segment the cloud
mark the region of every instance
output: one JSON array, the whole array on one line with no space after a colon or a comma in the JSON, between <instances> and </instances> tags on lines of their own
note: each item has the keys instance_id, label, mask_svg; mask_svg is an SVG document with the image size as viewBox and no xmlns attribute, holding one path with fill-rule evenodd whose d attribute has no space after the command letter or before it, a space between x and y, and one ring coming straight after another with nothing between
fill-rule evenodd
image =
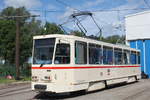
<instances>
[{"instance_id":1,"label":"cloud","mask_svg":"<svg viewBox=\"0 0 150 100\"><path fill-rule=\"evenodd\" d=\"M116 16L119 17L112 22L113 31L121 35L126 33L125 32L125 30L124 32L125 26L125 20L124 20L126 15L127 15L131 14L136 13L144 10L128 10L126 11L120 11L115 13L117 13ZM115 8L112 8L112 10L116 10L129 9L133 9L146 7L146 5L145 5L143 0L138 0L140 1L134 0L127 0L127 3L123 5L121 5Z\"/></svg>"},{"instance_id":2,"label":"cloud","mask_svg":"<svg viewBox=\"0 0 150 100\"><path fill-rule=\"evenodd\" d=\"M48 4L46 8L46 9L51 10L58 10L58 7L55 6L51 4Z\"/></svg>"},{"instance_id":3,"label":"cloud","mask_svg":"<svg viewBox=\"0 0 150 100\"><path fill-rule=\"evenodd\" d=\"M84 6L89 7L95 6L99 5L99 4L104 2L106 0L98 0L92 1L94 0L87 2L86 2Z\"/></svg>"},{"instance_id":4,"label":"cloud","mask_svg":"<svg viewBox=\"0 0 150 100\"><path fill-rule=\"evenodd\" d=\"M116 13L112 12L96 12L98 13L94 13L93 16L99 26L102 30L103 36L107 36L115 34L113 31L114 31L112 24L114 21L115 20L117 20ZM87 35L97 35L97 34L99 31L98 27L96 26L93 20L89 17L87 18L89 19L87 19L82 22L85 27L86 28L88 32L87 31Z\"/></svg>"},{"instance_id":5,"label":"cloud","mask_svg":"<svg viewBox=\"0 0 150 100\"><path fill-rule=\"evenodd\" d=\"M41 0L4 0L4 4L6 7L11 6L16 7L14 8L24 6L28 9L33 8L39 7L43 4L39 1Z\"/></svg>"},{"instance_id":6,"label":"cloud","mask_svg":"<svg viewBox=\"0 0 150 100\"><path fill-rule=\"evenodd\" d=\"M67 20L70 16L72 14L75 12L78 12L74 9L69 7L66 7L66 9L64 13L60 16L57 18L61 21Z\"/></svg>"},{"instance_id":7,"label":"cloud","mask_svg":"<svg viewBox=\"0 0 150 100\"><path fill-rule=\"evenodd\" d=\"M125 29L124 20L125 16L129 14L135 13L143 10L128 10L126 11L122 11L116 12L118 11L106 12L97 12L93 15L95 15L95 18L100 26L102 26L103 36L107 36L117 34L121 35L125 34L124 27ZM115 10L130 9L134 9L142 7L145 7L144 2L141 0L140 1L134 0L127 0L127 3L126 3L122 5L118 5L117 7L109 9L110 10ZM93 25L90 25L90 24L87 20L87 23L84 25L89 25L91 26L89 27L94 27L92 28L94 33L96 30Z\"/></svg>"},{"instance_id":8,"label":"cloud","mask_svg":"<svg viewBox=\"0 0 150 100\"><path fill-rule=\"evenodd\" d=\"M118 20L117 17L117 13L111 12L97 12L92 14L94 15L93 16L96 21L101 28L102 28L103 36L107 36L117 34L113 31L115 31L113 25L116 27L117 27L118 23L117 24L117 25L114 22ZM83 18L85 20L81 21L81 22L87 31L86 35L96 35L99 31L98 27L95 25L93 21L90 17L89 15L86 19L85 15ZM60 18L62 21L67 19L74 11L73 9L67 8L66 11ZM71 23L66 24L63 26L67 26L69 29L74 30L80 29L76 26L75 26L73 22Z\"/></svg>"},{"instance_id":9,"label":"cloud","mask_svg":"<svg viewBox=\"0 0 150 100\"><path fill-rule=\"evenodd\" d=\"M125 15L126 15L140 11L138 10L139 11L130 10L132 11L128 10L126 11L120 11L119 14L115 11L109 12L96 12L94 13L94 17L97 22L102 29L103 35L103 36L107 36L116 34L120 34L120 35L124 34L124 30L122 28L120 31L119 27L124 28L124 22L123 20ZM118 4L117 7L113 8L110 7L111 3L115 3L115 2L111 2L115 0L110 0L110 4L107 4L106 7L108 6L107 10L130 9L138 8L142 7L146 7L146 6L143 1L144 0L122 0L127 2ZM69 17L72 14L77 11L74 9L69 7L65 7L65 12L61 12L56 14L52 13L53 14L51 17L49 13L47 13L47 20L54 21L56 21L58 25L66 21ZM41 0L4 0L4 4L7 6L12 6L16 7L20 6L24 6L28 8L38 7L42 5L40 1ZM74 7L78 9L82 9L86 10L89 9L94 11L95 10L102 9L100 5L106 1L107 0L85 0L84 4L78 4L81 6L79 6ZM88 32L87 34L90 35L95 35L99 30L90 18L87 18L82 22ZM59 7L51 3L45 6L46 9L51 10L56 9L54 10L59 10ZM65 24L64 26L71 29L79 29L74 25L73 21L72 23ZM34 12L32 13L43 15L43 13L41 12ZM42 17L42 21L44 21L44 16L40 16ZM116 2L121 2L118 0L117 0ZM108 1L107 3L109 3ZM73 4L73 1L72 2Z\"/></svg>"}]
</instances>

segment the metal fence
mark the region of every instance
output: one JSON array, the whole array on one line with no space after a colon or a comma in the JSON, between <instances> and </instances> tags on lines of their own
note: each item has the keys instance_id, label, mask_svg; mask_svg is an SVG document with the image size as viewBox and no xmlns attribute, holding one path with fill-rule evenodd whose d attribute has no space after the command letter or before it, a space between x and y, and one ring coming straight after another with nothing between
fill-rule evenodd
<instances>
[{"instance_id":1,"label":"metal fence","mask_svg":"<svg viewBox=\"0 0 150 100\"><path fill-rule=\"evenodd\" d=\"M7 64L0 64L0 77L8 77L6 76L10 75L14 77L16 77L16 66L15 65ZM31 74L31 69L29 64L25 64L21 66L20 67L20 76L22 77L26 76L30 76Z\"/></svg>"}]
</instances>

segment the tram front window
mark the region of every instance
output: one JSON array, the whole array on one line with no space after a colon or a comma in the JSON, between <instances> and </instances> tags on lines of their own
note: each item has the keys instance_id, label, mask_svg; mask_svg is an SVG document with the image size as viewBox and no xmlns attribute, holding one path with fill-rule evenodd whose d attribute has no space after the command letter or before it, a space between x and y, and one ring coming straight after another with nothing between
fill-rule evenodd
<instances>
[{"instance_id":1,"label":"tram front window","mask_svg":"<svg viewBox=\"0 0 150 100\"><path fill-rule=\"evenodd\" d=\"M47 39L39 39L35 40L34 47L33 62L33 64L51 64L52 62L53 55L55 42L55 38L49 38Z\"/></svg>"}]
</instances>

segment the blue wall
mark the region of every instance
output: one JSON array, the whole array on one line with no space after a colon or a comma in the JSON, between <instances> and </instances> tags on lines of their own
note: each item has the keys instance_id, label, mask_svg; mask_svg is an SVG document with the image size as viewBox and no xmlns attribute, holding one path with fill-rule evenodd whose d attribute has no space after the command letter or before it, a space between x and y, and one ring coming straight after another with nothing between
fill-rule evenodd
<instances>
[{"instance_id":1,"label":"blue wall","mask_svg":"<svg viewBox=\"0 0 150 100\"><path fill-rule=\"evenodd\" d=\"M141 53L140 52L140 57L141 67L142 65L141 70L144 71L144 52L143 45L144 41L143 40L139 40L137 41L137 45L136 49L139 49Z\"/></svg>"},{"instance_id":2,"label":"blue wall","mask_svg":"<svg viewBox=\"0 0 150 100\"><path fill-rule=\"evenodd\" d=\"M136 41L130 41L130 47L132 48L136 48Z\"/></svg>"},{"instance_id":3,"label":"blue wall","mask_svg":"<svg viewBox=\"0 0 150 100\"><path fill-rule=\"evenodd\" d=\"M145 40L145 46L146 50L145 48L145 53L146 57L145 55L146 67L146 72L150 77L150 57L149 59L150 55L150 40Z\"/></svg>"},{"instance_id":4,"label":"blue wall","mask_svg":"<svg viewBox=\"0 0 150 100\"><path fill-rule=\"evenodd\" d=\"M141 52L140 57L141 55L141 67L142 65L141 70L144 71L147 75L148 73L149 78L150 76L150 57L149 59L150 55L150 40L138 40L134 41L130 41L130 47L133 48L139 49ZM144 56L144 52L145 54L145 59ZM145 51L144 49L145 47Z\"/></svg>"}]
</instances>

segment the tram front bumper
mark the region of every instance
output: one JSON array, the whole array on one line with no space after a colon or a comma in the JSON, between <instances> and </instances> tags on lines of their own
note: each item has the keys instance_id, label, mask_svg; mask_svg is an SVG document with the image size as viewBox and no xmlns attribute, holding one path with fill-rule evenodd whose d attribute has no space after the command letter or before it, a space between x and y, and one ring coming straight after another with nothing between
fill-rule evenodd
<instances>
[{"instance_id":1,"label":"tram front bumper","mask_svg":"<svg viewBox=\"0 0 150 100\"><path fill-rule=\"evenodd\" d=\"M37 82L32 82L32 85L31 86L33 91L44 92L59 93L69 92L76 91L80 90L87 89L88 85L88 83L84 84L76 85L67 84L64 84L60 83L62 84L58 83L43 83L45 82L41 83Z\"/></svg>"},{"instance_id":2,"label":"tram front bumper","mask_svg":"<svg viewBox=\"0 0 150 100\"><path fill-rule=\"evenodd\" d=\"M55 89L53 87L55 86L51 83L42 83L32 82L31 87L33 91L44 92L55 92Z\"/></svg>"}]
</instances>

